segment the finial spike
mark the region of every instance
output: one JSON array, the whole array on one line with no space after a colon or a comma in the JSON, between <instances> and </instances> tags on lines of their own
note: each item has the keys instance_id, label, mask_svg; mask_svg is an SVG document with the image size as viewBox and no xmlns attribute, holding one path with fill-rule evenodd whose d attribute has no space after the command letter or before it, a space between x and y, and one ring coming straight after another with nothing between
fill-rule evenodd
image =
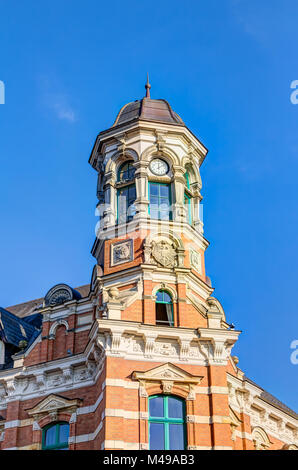
<instances>
[{"instance_id":1,"label":"finial spike","mask_svg":"<svg viewBox=\"0 0 298 470\"><path fill-rule=\"evenodd\" d=\"M149 82L149 74L147 71L147 82L145 86L146 92L146 98L150 98L150 90L151 86Z\"/></svg>"}]
</instances>

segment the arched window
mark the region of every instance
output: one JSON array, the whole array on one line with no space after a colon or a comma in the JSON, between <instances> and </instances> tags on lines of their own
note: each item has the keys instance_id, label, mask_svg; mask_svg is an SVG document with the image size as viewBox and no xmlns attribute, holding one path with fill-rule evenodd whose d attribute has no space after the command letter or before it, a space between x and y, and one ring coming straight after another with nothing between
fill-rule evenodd
<instances>
[{"instance_id":1,"label":"arched window","mask_svg":"<svg viewBox=\"0 0 298 470\"><path fill-rule=\"evenodd\" d=\"M68 422L58 422L56 423L52 423L48 425L43 429L42 438L42 450L68 450L69 426Z\"/></svg>"},{"instance_id":2,"label":"arched window","mask_svg":"<svg viewBox=\"0 0 298 470\"><path fill-rule=\"evenodd\" d=\"M186 449L185 409L185 401L177 397L169 395L157 395L149 397L149 450L182 450Z\"/></svg>"},{"instance_id":3,"label":"arched window","mask_svg":"<svg viewBox=\"0 0 298 470\"><path fill-rule=\"evenodd\" d=\"M173 326L173 305L171 296L167 291L163 290L159 290L156 294L156 325Z\"/></svg>"},{"instance_id":4,"label":"arched window","mask_svg":"<svg viewBox=\"0 0 298 470\"><path fill-rule=\"evenodd\" d=\"M128 162L124 162L119 168L117 177L117 181L120 182L125 182L134 179L135 171L135 169L133 165L133 161L126 161Z\"/></svg>"}]
</instances>

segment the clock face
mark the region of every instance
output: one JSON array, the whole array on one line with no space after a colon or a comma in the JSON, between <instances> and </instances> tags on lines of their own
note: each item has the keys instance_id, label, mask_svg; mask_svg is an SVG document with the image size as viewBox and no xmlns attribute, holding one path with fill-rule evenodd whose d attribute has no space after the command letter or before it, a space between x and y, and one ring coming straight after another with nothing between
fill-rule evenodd
<instances>
[{"instance_id":1,"label":"clock face","mask_svg":"<svg viewBox=\"0 0 298 470\"><path fill-rule=\"evenodd\" d=\"M152 160L150 164L150 167L151 171L156 175L161 176L166 175L169 169L168 165L164 160L157 158L153 160Z\"/></svg>"}]
</instances>

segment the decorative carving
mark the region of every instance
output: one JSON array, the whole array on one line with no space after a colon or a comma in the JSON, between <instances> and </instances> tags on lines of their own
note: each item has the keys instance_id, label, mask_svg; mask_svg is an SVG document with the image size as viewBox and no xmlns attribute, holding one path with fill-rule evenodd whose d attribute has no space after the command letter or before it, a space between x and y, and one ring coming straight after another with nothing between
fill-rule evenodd
<instances>
[{"instance_id":1,"label":"decorative carving","mask_svg":"<svg viewBox=\"0 0 298 470\"><path fill-rule=\"evenodd\" d=\"M180 358L181 360L185 360L187 361L190 354L190 343L188 340L184 340L180 339Z\"/></svg>"},{"instance_id":2,"label":"decorative carving","mask_svg":"<svg viewBox=\"0 0 298 470\"><path fill-rule=\"evenodd\" d=\"M193 268L199 273L201 273L201 254L196 251L192 249L190 249L190 263Z\"/></svg>"},{"instance_id":3,"label":"decorative carving","mask_svg":"<svg viewBox=\"0 0 298 470\"><path fill-rule=\"evenodd\" d=\"M194 387L191 383L189 386L189 393L187 397L187 400L194 401L196 399L196 395Z\"/></svg>"},{"instance_id":4,"label":"decorative carving","mask_svg":"<svg viewBox=\"0 0 298 470\"><path fill-rule=\"evenodd\" d=\"M169 343L161 343L157 342L154 346L154 353L168 356L175 355L177 353L175 348L173 344Z\"/></svg>"},{"instance_id":5,"label":"decorative carving","mask_svg":"<svg viewBox=\"0 0 298 470\"><path fill-rule=\"evenodd\" d=\"M133 260L133 241L134 240L130 239L128 240L122 241L115 243L111 245L111 264L112 266L128 262Z\"/></svg>"},{"instance_id":6,"label":"decorative carving","mask_svg":"<svg viewBox=\"0 0 298 470\"><path fill-rule=\"evenodd\" d=\"M172 381L168 381L162 380L162 386L164 395L165 394L171 394L174 382Z\"/></svg>"},{"instance_id":7,"label":"decorative carving","mask_svg":"<svg viewBox=\"0 0 298 470\"><path fill-rule=\"evenodd\" d=\"M59 305L63 303L74 299L75 298L81 298L81 295L77 292L70 288L68 285L64 284L60 284L55 286L49 290L45 297L44 304L47 308L47 306L52 306Z\"/></svg>"},{"instance_id":8,"label":"decorative carving","mask_svg":"<svg viewBox=\"0 0 298 470\"><path fill-rule=\"evenodd\" d=\"M163 267L172 268L177 265L177 258L176 251L174 247L174 244L169 241L162 240L158 242L153 241L152 244L152 255L155 260Z\"/></svg>"},{"instance_id":9,"label":"decorative carving","mask_svg":"<svg viewBox=\"0 0 298 470\"><path fill-rule=\"evenodd\" d=\"M145 339L145 349L144 356L149 358L152 357L153 351L154 353L155 339L157 337L153 336L147 336Z\"/></svg>"},{"instance_id":10,"label":"decorative carving","mask_svg":"<svg viewBox=\"0 0 298 470\"><path fill-rule=\"evenodd\" d=\"M40 403L33 408L28 411L29 416L33 416L37 422L43 415L48 415L52 421L57 421L58 417L58 413L63 410L73 413L77 409L80 400L76 399L75 400L71 400L52 394L51 394L40 402Z\"/></svg>"},{"instance_id":11,"label":"decorative carving","mask_svg":"<svg viewBox=\"0 0 298 470\"><path fill-rule=\"evenodd\" d=\"M187 398L189 400L195 400L195 391L194 386L200 383L202 377L195 376L174 365L170 363L168 363L145 372L134 372L132 375L134 379L139 380L140 384L140 388L139 390L140 396L147 396L147 393L145 389L145 384L156 383L161 385L164 393L171 393L173 386L177 384L183 387L186 391L188 390L189 394Z\"/></svg>"},{"instance_id":12,"label":"decorative carving","mask_svg":"<svg viewBox=\"0 0 298 470\"><path fill-rule=\"evenodd\" d=\"M140 381L139 390L139 396L143 398L147 398L148 396L145 385L144 381Z\"/></svg>"},{"instance_id":13,"label":"decorative carving","mask_svg":"<svg viewBox=\"0 0 298 470\"><path fill-rule=\"evenodd\" d=\"M193 423L195 422L195 416L193 415L188 415L186 418L186 422Z\"/></svg>"}]
</instances>

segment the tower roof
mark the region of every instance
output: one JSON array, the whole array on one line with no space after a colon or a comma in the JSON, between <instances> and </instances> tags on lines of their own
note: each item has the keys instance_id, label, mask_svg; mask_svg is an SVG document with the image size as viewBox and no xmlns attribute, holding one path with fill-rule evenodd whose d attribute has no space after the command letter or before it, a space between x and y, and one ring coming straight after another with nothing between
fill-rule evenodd
<instances>
[{"instance_id":1,"label":"tower roof","mask_svg":"<svg viewBox=\"0 0 298 470\"><path fill-rule=\"evenodd\" d=\"M142 120L156 121L173 124L184 125L184 123L178 114L173 111L169 103L163 99L151 99L150 92L151 86L149 82L149 76L147 73L147 81L145 85L146 95L143 99L128 103L121 108L112 127L114 127L137 119Z\"/></svg>"},{"instance_id":2,"label":"tower roof","mask_svg":"<svg viewBox=\"0 0 298 470\"><path fill-rule=\"evenodd\" d=\"M122 107L118 114L116 119L112 127L138 119L140 120L157 121L172 124L181 125L185 125L179 115L173 111L170 105L166 100L162 99L153 99L145 97L143 99L134 101L129 103Z\"/></svg>"}]
</instances>

